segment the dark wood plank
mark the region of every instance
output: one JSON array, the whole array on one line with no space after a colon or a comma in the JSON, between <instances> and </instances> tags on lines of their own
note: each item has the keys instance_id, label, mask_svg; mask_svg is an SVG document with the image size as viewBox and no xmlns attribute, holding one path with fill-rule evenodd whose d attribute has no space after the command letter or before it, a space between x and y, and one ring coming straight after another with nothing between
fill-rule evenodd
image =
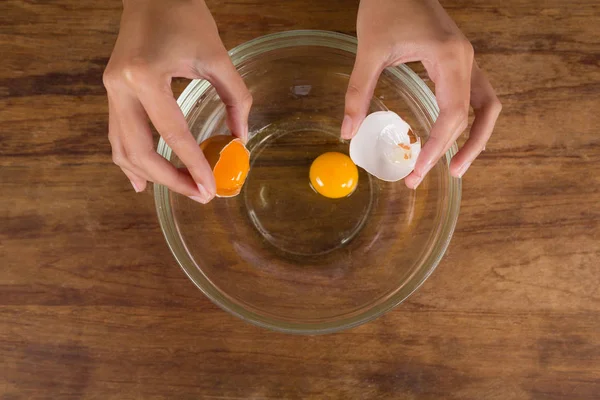
<instances>
[{"instance_id":1,"label":"dark wood plank","mask_svg":"<svg viewBox=\"0 0 600 400\"><path fill-rule=\"evenodd\" d=\"M380 319L347 332L320 337L296 337L269 332L244 323L217 308L190 283L171 256L158 226L151 193L136 195L110 159L105 98L100 78L117 34L121 1L58 0L53 2L5 0L0 5L0 185L0 399L115 398L224 398L593 399L600 393L600 117L600 6L594 0L506 1L462 0L443 3L472 42L505 107L488 148L465 177L461 217L452 243L439 269L410 300ZM235 0L209 2L228 48L260 35L288 29L327 29L353 34L357 2L308 0L283 3ZM181 91L186 82L178 80L175 91Z\"/></svg>"}]
</instances>

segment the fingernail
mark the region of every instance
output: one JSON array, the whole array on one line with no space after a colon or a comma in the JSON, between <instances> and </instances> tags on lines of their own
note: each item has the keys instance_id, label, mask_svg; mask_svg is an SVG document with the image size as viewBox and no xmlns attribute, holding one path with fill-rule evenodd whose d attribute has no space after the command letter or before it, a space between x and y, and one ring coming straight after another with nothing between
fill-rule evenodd
<instances>
[{"instance_id":1,"label":"fingernail","mask_svg":"<svg viewBox=\"0 0 600 400\"><path fill-rule=\"evenodd\" d=\"M341 134L342 138L346 139L350 139L352 134L352 120L350 116L346 115L345 114L343 121L341 129Z\"/></svg>"},{"instance_id":2,"label":"fingernail","mask_svg":"<svg viewBox=\"0 0 600 400\"><path fill-rule=\"evenodd\" d=\"M420 179L415 182L415 186L414 189L417 190L417 189L423 180L424 177L423 176L419 178Z\"/></svg>"},{"instance_id":3,"label":"fingernail","mask_svg":"<svg viewBox=\"0 0 600 400\"><path fill-rule=\"evenodd\" d=\"M141 191L133 181L130 181L130 182L134 189L136 193L140 193Z\"/></svg>"},{"instance_id":4,"label":"fingernail","mask_svg":"<svg viewBox=\"0 0 600 400\"><path fill-rule=\"evenodd\" d=\"M416 190L423 180L424 177L419 177L417 181L415 182L413 186L413 190Z\"/></svg>"},{"instance_id":5,"label":"fingernail","mask_svg":"<svg viewBox=\"0 0 600 400\"><path fill-rule=\"evenodd\" d=\"M208 190L202 185L201 184L197 184L197 187L200 193L200 197L204 198L207 204L214 196L215 195Z\"/></svg>"},{"instance_id":6,"label":"fingernail","mask_svg":"<svg viewBox=\"0 0 600 400\"><path fill-rule=\"evenodd\" d=\"M199 196L189 196L189 198L193 200L202 204L206 204L209 202L206 199Z\"/></svg>"},{"instance_id":7,"label":"fingernail","mask_svg":"<svg viewBox=\"0 0 600 400\"><path fill-rule=\"evenodd\" d=\"M207 204L214 196L202 185L201 184L197 184L198 191L200 192L200 196L189 196L189 198L195 201L203 204Z\"/></svg>"},{"instance_id":8,"label":"fingernail","mask_svg":"<svg viewBox=\"0 0 600 400\"><path fill-rule=\"evenodd\" d=\"M469 163L464 164L460 169L458 173L458 177L460 178L464 177L463 176L466 172L470 166L471 164L471 162L467 162Z\"/></svg>"}]
</instances>

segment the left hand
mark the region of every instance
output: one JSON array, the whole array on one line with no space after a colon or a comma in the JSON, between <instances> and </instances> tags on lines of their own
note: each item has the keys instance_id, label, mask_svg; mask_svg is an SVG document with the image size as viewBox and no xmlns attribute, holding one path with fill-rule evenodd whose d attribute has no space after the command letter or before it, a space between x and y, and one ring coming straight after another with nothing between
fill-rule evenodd
<instances>
[{"instance_id":1,"label":"left hand","mask_svg":"<svg viewBox=\"0 0 600 400\"><path fill-rule=\"evenodd\" d=\"M484 148L492 132L502 107L491 85L473 58L474 54L472 46L437 0L361 0L357 20L358 50L346 97L345 115L341 131L343 138L349 139L353 137L366 115L379 76L385 68L408 62L421 61L435 85L436 96L440 113L418 158L413 172L405 178L405 184L410 188L415 189L431 169L452 145L468 125L469 105L473 107L475 115L469 138L450 163L450 173L456 177L461 177Z\"/></svg>"}]
</instances>

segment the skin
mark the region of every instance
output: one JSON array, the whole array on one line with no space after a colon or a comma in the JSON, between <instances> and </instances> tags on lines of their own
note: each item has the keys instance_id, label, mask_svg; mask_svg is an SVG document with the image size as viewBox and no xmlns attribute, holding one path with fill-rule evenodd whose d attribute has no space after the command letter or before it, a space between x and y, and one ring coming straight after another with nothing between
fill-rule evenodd
<instances>
[{"instance_id":1,"label":"skin","mask_svg":"<svg viewBox=\"0 0 600 400\"><path fill-rule=\"evenodd\" d=\"M234 135L246 140L248 133L247 121L252 101L252 96L232 64L219 37L215 22L203 0L125 0L119 35L104 75L109 103L109 135L114 161L130 180L136 192L144 191L148 181L162 184L201 203L208 203L215 195L216 189L213 174L203 154L192 135L171 91L172 78L206 79L214 86L227 109L229 127ZM353 136L367 113L370 100L380 74L387 67L413 61L421 61L435 84L440 115L418 159L414 172L404 179L407 187L416 188L427 173L467 127L469 106L473 106L475 117L469 139L451 162L450 172L460 178L484 148L491 134L501 106L490 84L473 59L473 48L436 0L361 0L357 21L358 53L346 96L346 109L341 131L342 137L348 139ZM178 169L155 152L149 120L187 168Z\"/></svg>"}]
</instances>

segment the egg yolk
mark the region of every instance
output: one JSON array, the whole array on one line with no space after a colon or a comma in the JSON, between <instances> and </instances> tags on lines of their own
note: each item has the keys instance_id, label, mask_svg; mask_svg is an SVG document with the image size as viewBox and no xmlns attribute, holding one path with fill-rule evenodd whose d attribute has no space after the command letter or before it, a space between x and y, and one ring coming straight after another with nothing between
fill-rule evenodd
<instances>
[{"instance_id":1,"label":"egg yolk","mask_svg":"<svg viewBox=\"0 0 600 400\"><path fill-rule=\"evenodd\" d=\"M358 181L358 169L349 156L336 152L328 152L321 155L314 160L310 168L309 176L312 187L320 194L329 198L339 198L346 197L353 193L356 188Z\"/></svg>"},{"instance_id":2,"label":"egg yolk","mask_svg":"<svg viewBox=\"0 0 600 400\"><path fill-rule=\"evenodd\" d=\"M222 197L231 197L239 194L248 174L249 168L249 152L241 141L231 136L221 135L211 137L200 144L200 147L203 151L212 170L215 178L217 196Z\"/></svg>"}]
</instances>

